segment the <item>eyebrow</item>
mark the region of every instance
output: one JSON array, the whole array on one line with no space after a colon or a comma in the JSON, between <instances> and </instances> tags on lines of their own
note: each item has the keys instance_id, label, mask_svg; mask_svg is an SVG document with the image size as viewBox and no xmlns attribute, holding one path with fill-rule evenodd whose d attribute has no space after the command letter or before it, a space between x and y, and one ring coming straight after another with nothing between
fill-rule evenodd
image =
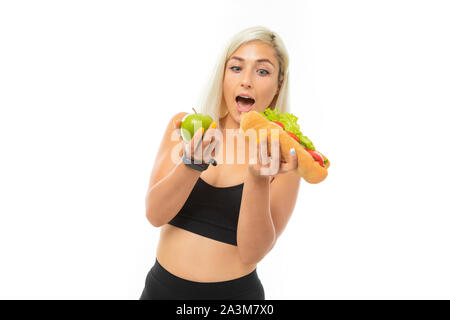
<instances>
[{"instance_id":1,"label":"eyebrow","mask_svg":"<svg viewBox=\"0 0 450 320\"><path fill-rule=\"evenodd\" d=\"M267 62L269 63L275 68L274 64L268 59L257 59L256 62ZM235 59L241 61L242 61L246 60L240 57L234 56L232 57L228 60Z\"/></svg>"}]
</instances>

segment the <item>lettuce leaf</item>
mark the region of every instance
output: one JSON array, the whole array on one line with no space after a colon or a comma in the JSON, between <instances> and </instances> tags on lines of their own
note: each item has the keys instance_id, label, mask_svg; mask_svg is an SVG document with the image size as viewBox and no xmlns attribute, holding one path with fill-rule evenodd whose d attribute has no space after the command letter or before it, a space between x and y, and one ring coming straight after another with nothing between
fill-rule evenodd
<instances>
[{"instance_id":1,"label":"lettuce leaf","mask_svg":"<svg viewBox=\"0 0 450 320\"><path fill-rule=\"evenodd\" d=\"M281 114L280 109L276 108L273 110L269 109L271 108L267 108L263 111L259 113L270 121L277 121L281 122L284 126L286 131L288 131L296 135L299 139L301 144L307 148L314 151L315 149L314 145L307 137L302 134L299 124L297 123L298 117L290 113L285 112Z\"/></svg>"}]
</instances>

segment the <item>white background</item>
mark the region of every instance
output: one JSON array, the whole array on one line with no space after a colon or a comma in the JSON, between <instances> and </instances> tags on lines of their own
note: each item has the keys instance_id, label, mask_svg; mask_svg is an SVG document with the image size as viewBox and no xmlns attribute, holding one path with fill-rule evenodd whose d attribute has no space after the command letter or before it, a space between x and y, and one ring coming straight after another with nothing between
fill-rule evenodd
<instances>
[{"instance_id":1,"label":"white background","mask_svg":"<svg viewBox=\"0 0 450 320\"><path fill-rule=\"evenodd\" d=\"M164 128L173 114L193 108L223 46L234 33L251 26L263 25L279 33L287 47L291 61L291 104L303 131L331 161L328 178L317 186L302 182L294 214L274 249L257 266L268 299L450 299L450 207L448 202L449 160L447 123L450 105L450 4L446 1L229 1L1 1L0 7L0 299L139 299L147 273L154 262L159 232L145 218L144 198L150 173Z\"/></svg>"}]
</instances>

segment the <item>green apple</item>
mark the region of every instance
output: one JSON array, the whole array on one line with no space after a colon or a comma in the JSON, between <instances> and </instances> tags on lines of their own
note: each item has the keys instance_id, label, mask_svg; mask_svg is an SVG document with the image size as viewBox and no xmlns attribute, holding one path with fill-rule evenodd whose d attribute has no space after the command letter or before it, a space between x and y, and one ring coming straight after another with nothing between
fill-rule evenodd
<instances>
[{"instance_id":1,"label":"green apple","mask_svg":"<svg viewBox=\"0 0 450 320\"><path fill-rule=\"evenodd\" d=\"M197 131L202 127L204 128L204 133L209 128L213 120L209 115L197 113L193 107L194 113L185 115L181 121L181 135L184 141L188 143Z\"/></svg>"}]
</instances>

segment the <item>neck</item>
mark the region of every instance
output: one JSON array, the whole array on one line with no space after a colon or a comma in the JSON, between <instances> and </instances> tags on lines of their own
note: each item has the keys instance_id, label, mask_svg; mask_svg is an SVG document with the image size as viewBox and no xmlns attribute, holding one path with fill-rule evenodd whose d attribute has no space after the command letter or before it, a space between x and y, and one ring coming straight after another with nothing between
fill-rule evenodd
<instances>
[{"instance_id":1,"label":"neck","mask_svg":"<svg viewBox=\"0 0 450 320\"><path fill-rule=\"evenodd\" d=\"M244 144L244 148L242 150L238 150L238 145L237 141L232 142L234 155L233 157L234 161L238 161L234 157L237 157L238 152L244 152L245 161L243 165L246 166L248 165L248 157L249 157L247 148L246 144L247 144L245 137L241 135L238 131L240 127L240 123L236 122L229 113L227 115L219 120L221 128L224 146L227 144L227 132L232 135L237 134L238 139L242 139L242 143ZM236 163L232 164L236 166ZM224 151L226 150L221 150Z\"/></svg>"},{"instance_id":2,"label":"neck","mask_svg":"<svg viewBox=\"0 0 450 320\"><path fill-rule=\"evenodd\" d=\"M220 119L220 125L222 129L238 129L240 128L240 124L235 121L231 116L229 112L228 112L226 116Z\"/></svg>"}]
</instances>

